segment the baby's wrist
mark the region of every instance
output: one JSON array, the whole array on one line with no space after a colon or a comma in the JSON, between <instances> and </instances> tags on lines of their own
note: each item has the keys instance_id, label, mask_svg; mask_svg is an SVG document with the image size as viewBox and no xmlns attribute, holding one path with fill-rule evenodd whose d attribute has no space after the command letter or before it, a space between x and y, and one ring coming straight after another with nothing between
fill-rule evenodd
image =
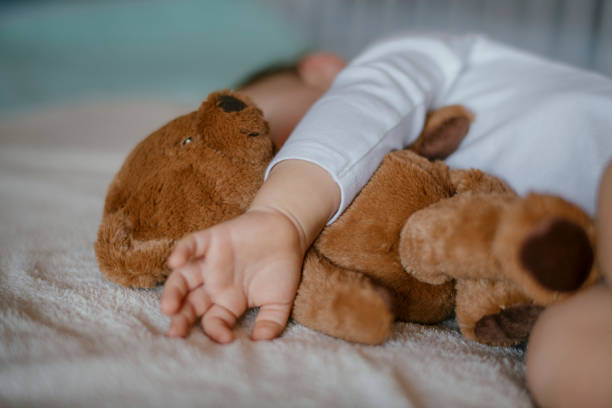
<instances>
[{"instance_id":1,"label":"baby's wrist","mask_svg":"<svg viewBox=\"0 0 612 408\"><path fill-rule=\"evenodd\" d=\"M274 235L274 239L282 239L286 242L296 242L301 252L305 253L309 245L307 237L301 222L281 208L275 206L259 205L249 207L245 214L258 214L266 218L259 218L263 220L270 226L273 226Z\"/></svg>"},{"instance_id":2,"label":"baby's wrist","mask_svg":"<svg viewBox=\"0 0 612 408\"><path fill-rule=\"evenodd\" d=\"M257 194L248 211L259 210L276 211L288 218L294 225L299 232L304 252L314 240L326 223L337 211L340 201L340 189L331 176L323 169L315 164L301 160L286 160L276 164L271 171L267 180Z\"/></svg>"}]
</instances>

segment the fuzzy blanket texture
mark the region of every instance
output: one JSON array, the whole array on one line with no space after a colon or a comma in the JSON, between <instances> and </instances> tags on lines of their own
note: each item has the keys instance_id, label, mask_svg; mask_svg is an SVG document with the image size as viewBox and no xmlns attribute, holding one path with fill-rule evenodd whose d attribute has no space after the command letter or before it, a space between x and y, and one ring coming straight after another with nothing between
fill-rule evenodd
<instances>
[{"instance_id":1,"label":"fuzzy blanket texture","mask_svg":"<svg viewBox=\"0 0 612 408\"><path fill-rule=\"evenodd\" d=\"M453 320L434 327L396 322L391 340L379 347L355 345L323 335L291 322L281 338L270 342L253 342L247 337L255 315L250 311L236 326L236 342L223 346L213 343L195 326L187 340L165 338L164 333L170 320L159 311L160 290L130 290L107 282L99 272L92 247L100 220L107 186L129 151L137 142L166 121L196 107L148 101L91 102L71 107L45 109L0 120L0 406L175 407L276 407L530 407L532 403L525 385L524 348L492 348L462 339Z\"/></svg>"}]
</instances>

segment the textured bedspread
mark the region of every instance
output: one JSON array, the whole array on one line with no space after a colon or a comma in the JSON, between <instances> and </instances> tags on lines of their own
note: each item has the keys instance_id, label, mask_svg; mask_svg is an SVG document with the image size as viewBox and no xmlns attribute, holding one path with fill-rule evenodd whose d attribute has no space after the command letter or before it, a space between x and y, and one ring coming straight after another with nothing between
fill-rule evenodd
<instances>
[{"instance_id":1,"label":"textured bedspread","mask_svg":"<svg viewBox=\"0 0 612 408\"><path fill-rule=\"evenodd\" d=\"M148 102L122 102L49 109L0 121L0 406L106 406L117 407L162 406L269 407L273 406L370 407L517 407L532 406L525 387L523 350L492 348L464 340L452 322L432 327L397 322L391 340L379 347L361 346L340 341L291 323L281 338L271 342L252 343L247 336L255 315L251 312L237 324L237 341L224 347L213 343L196 327L185 341L163 337L169 320L159 312L160 290L129 290L103 280L97 267L92 246L101 216L106 187L133 145L163 122L194 107Z\"/></svg>"}]
</instances>

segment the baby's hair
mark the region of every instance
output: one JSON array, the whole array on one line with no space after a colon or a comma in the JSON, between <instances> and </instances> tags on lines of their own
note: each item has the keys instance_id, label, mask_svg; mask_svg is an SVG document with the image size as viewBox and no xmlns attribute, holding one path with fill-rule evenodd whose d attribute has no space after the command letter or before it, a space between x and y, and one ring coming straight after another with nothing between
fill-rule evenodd
<instances>
[{"instance_id":1,"label":"baby's hair","mask_svg":"<svg viewBox=\"0 0 612 408\"><path fill-rule=\"evenodd\" d=\"M297 67L299 59L297 59L291 62L287 62L273 63L255 71L236 83L233 88L236 89L240 89L246 87L262 80L270 76L282 73L298 73L298 67Z\"/></svg>"},{"instance_id":2,"label":"baby's hair","mask_svg":"<svg viewBox=\"0 0 612 408\"><path fill-rule=\"evenodd\" d=\"M233 89L240 89L253 84L275 74L288 73L292 73L297 74L299 61L306 55L313 52L309 49L305 49L295 56L283 61L274 62L252 72L234 84Z\"/></svg>"}]
</instances>

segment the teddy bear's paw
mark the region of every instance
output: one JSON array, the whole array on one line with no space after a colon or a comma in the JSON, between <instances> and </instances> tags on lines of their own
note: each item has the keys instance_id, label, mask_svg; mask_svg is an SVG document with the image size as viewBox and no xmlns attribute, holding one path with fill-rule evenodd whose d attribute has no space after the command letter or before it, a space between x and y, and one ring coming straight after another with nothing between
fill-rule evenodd
<instances>
[{"instance_id":1,"label":"teddy bear's paw","mask_svg":"<svg viewBox=\"0 0 612 408\"><path fill-rule=\"evenodd\" d=\"M474 328L474 333L476 340L487 345L498 346L508 346L515 345L527 340L532 328L544 307L533 304L516 304L500 310L498 313L490 314L486 315L478 320Z\"/></svg>"},{"instance_id":2,"label":"teddy bear's paw","mask_svg":"<svg viewBox=\"0 0 612 408\"><path fill-rule=\"evenodd\" d=\"M310 251L306 258L303 271L302 278L294 304L292 315L297 322L328 335L350 341L365 344L381 344L389 337L395 317L392 310L393 298L388 289L375 283L364 275L358 272L342 268L334 264L314 251Z\"/></svg>"},{"instance_id":3,"label":"teddy bear's paw","mask_svg":"<svg viewBox=\"0 0 612 408\"><path fill-rule=\"evenodd\" d=\"M355 288L357 292L349 292L339 293L332 303L332 313L339 317L335 323L340 323L333 328L339 331L337 336L346 340L364 344L374 345L383 343L389 337L394 319L392 311L392 295L384 288L377 285L365 285L360 288Z\"/></svg>"},{"instance_id":4,"label":"teddy bear's paw","mask_svg":"<svg viewBox=\"0 0 612 408\"><path fill-rule=\"evenodd\" d=\"M311 294L305 296L304 287L300 287L294 306L293 318L300 323L330 336L362 344L375 345L383 343L390 336L394 317L392 311L391 296L386 289L379 286L362 282L361 285L348 284L354 287L347 287L317 291L314 300Z\"/></svg>"},{"instance_id":5,"label":"teddy bear's paw","mask_svg":"<svg viewBox=\"0 0 612 408\"><path fill-rule=\"evenodd\" d=\"M554 291L567 292L579 289L589 276L594 260L594 252L589 239L584 229L575 223L557 217L543 220L534 227L523 243L520 252L520 260L522 265L541 286Z\"/></svg>"}]
</instances>

